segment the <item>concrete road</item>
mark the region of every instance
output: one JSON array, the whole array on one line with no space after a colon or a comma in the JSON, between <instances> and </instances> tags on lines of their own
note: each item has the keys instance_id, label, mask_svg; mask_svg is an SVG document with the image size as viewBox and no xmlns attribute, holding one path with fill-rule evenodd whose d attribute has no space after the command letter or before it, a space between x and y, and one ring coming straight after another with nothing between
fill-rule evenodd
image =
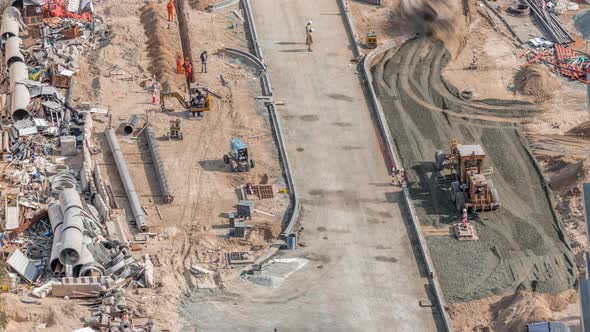
<instances>
[{"instance_id":1,"label":"concrete road","mask_svg":"<svg viewBox=\"0 0 590 332\"><path fill-rule=\"evenodd\" d=\"M273 289L239 280L224 293L197 297L191 307L199 330L214 331L309 331L437 331L433 309L419 307L419 299L429 299L427 279L422 276L410 240L410 227L402 218L397 190L388 184L389 179L386 165L355 65L350 63L352 52L336 0L253 0L252 4L262 49L269 68L275 99L286 102L279 109L295 179L302 201L302 223L305 228L303 240L308 246L285 254L291 257L301 257L311 260L306 266L289 276L281 286ZM311 19L315 28L315 50L308 53L305 43L305 25Z\"/></svg>"}]
</instances>

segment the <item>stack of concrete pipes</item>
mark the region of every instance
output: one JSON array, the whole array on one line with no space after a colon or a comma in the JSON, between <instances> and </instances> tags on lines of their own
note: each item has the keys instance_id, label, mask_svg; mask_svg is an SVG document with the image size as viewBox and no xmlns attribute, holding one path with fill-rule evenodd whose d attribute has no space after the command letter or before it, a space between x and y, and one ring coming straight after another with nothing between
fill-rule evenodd
<instances>
[{"instance_id":1,"label":"stack of concrete pipes","mask_svg":"<svg viewBox=\"0 0 590 332\"><path fill-rule=\"evenodd\" d=\"M83 276L91 272L97 272L101 273L102 269L94 269L94 257L88 249L88 245L93 241L84 231L84 215L81 198L76 189L65 189L60 194L60 203L55 203L49 206L48 211L49 216L54 236L49 266L55 276L63 276L66 270L64 267L68 265L72 266L73 276Z\"/></svg>"},{"instance_id":2,"label":"stack of concrete pipes","mask_svg":"<svg viewBox=\"0 0 590 332\"><path fill-rule=\"evenodd\" d=\"M1 38L5 41L4 60L4 65L9 69L10 97L10 115L13 120L17 121L30 118L30 114L27 108L30 102L30 94L28 89L21 81L28 79L28 72L27 67L24 62L24 57L20 50L21 40L18 36L19 28L19 18L20 14L17 8L10 6L3 11L2 22L0 33Z\"/></svg>"}]
</instances>

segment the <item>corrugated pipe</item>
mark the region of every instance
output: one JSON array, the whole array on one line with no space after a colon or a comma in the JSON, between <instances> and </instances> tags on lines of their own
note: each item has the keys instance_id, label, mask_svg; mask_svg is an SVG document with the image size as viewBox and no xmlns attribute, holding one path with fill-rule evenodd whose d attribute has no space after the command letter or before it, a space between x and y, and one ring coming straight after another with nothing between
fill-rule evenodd
<instances>
[{"instance_id":1,"label":"corrugated pipe","mask_svg":"<svg viewBox=\"0 0 590 332\"><path fill-rule=\"evenodd\" d=\"M149 229L147 225L147 221L129 173L125 160L118 144L114 129L110 127L105 133L115 161L130 204L135 221L138 228L141 232L147 232Z\"/></svg>"},{"instance_id":2,"label":"corrugated pipe","mask_svg":"<svg viewBox=\"0 0 590 332\"><path fill-rule=\"evenodd\" d=\"M5 63L6 67L10 67L12 63L17 61L24 62L24 57L20 50L21 38L15 36L7 38L5 49Z\"/></svg>"},{"instance_id":3,"label":"corrugated pipe","mask_svg":"<svg viewBox=\"0 0 590 332\"><path fill-rule=\"evenodd\" d=\"M22 62L15 62L10 65L9 70L9 76L10 90L14 90L17 84L28 78L28 70L26 64Z\"/></svg>"},{"instance_id":4,"label":"corrugated pipe","mask_svg":"<svg viewBox=\"0 0 590 332\"><path fill-rule=\"evenodd\" d=\"M139 123L140 119L138 115L133 115L130 119L124 126L124 132L127 134L132 134L135 130L137 126Z\"/></svg>"},{"instance_id":5,"label":"corrugated pipe","mask_svg":"<svg viewBox=\"0 0 590 332\"><path fill-rule=\"evenodd\" d=\"M10 6L3 11L1 28L0 33L1 37L5 39L10 38L8 37L18 36L19 29L19 25L18 18L20 14L17 8Z\"/></svg>"},{"instance_id":6,"label":"corrugated pipe","mask_svg":"<svg viewBox=\"0 0 590 332\"><path fill-rule=\"evenodd\" d=\"M82 253L82 249L84 226L82 214L82 203L79 195L75 189L66 189L61 192L59 198L64 220L63 232L59 256L60 262L64 265L76 265L79 261Z\"/></svg>"},{"instance_id":7,"label":"corrugated pipe","mask_svg":"<svg viewBox=\"0 0 590 332\"><path fill-rule=\"evenodd\" d=\"M30 102L30 94L28 88L23 84L17 84L11 94L10 106L10 111L11 117L14 122L30 118L31 116L27 108Z\"/></svg>"},{"instance_id":8,"label":"corrugated pipe","mask_svg":"<svg viewBox=\"0 0 590 332\"><path fill-rule=\"evenodd\" d=\"M148 126L145 130L146 136L150 150L151 155L153 160L155 169L162 192L164 202L168 204L172 203L174 199L173 191L168 180L166 172L159 148L159 145L157 141L156 136L151 126Z\"/></svg>"}]
</instances>

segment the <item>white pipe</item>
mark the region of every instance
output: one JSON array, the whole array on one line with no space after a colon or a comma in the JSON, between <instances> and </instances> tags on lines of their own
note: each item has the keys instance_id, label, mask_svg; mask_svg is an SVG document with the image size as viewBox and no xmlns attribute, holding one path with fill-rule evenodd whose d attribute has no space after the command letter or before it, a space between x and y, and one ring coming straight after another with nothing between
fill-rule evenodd
<instances>
[{"instance_id":1,"label":"white pipe","mask_svg":"<svg viewBox=\"0 0 590 332\"><path fill-rule=\"evenodd\" d=\"M30 118L30 114L27 108L29 104L30 100L30 94L28 88L23 84L17 84L11 94L10 110L11 118L15 121L17 121L25 119Z\"/></svg>"},{"instance_id":2,"label":"white pipe","mask_svg":"<svg viewBox=\"0 0 590 332\"><path fill-rule=\"evenodd\" d=\"M10 89L12 90L15 88L16 84L28 78L28 72L26 64L22 62L15 62L10 65L9 70L10 75L9 76Z\"/></svg>"},{"instance_id":3,"label":"white pipe","mask_svg":"<svg viewBox=\"0 0 590 332\"><path fill-rule=\"evenodd\" d=\"M12 63L17 61L24 62L24 57L20 50L21 38L15 36L7 38L5 48L5 64L8 68Z\"/></svg>"},{"instance_id":4,"label":"white pipe","mask_svg":"<svg viewBox=\"0 0 590 332\"><path fill-rule=\"evenodd\" d=\"M19 29L19 25L18 18L20 14L17 8L10 6L3 11L2 19L2 23L0 31L0 34L4 39L15 36L18 36Z\"/></svg>"}]
</instances>

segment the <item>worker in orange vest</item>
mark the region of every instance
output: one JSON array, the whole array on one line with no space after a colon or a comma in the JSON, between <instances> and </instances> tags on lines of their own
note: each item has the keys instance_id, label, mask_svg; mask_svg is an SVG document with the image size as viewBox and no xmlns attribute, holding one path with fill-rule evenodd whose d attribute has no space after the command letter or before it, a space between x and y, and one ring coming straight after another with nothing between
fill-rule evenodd
<instances>
[{"instance_id":1,"label":"worker in orange vest","mask_svg":"<svg viewBox=\"0 0 590 332\"><path fill-rule=\"evenodd\" d=\"M180 53L181 52L177 52L176 61L176 66L177 72L178 74L182 74L183 70L183 64L182 57Z\"/></svg>"},{"instance_id":2,"label":"worker in orange vest","mask_svg":"<svg viewBox=\"0 0 590 332\"><path fill-rule=\"evenodd\" d=\"M183 65L186 77L186 79L190 82L192 82L192 64L188 56L185 59L184 65Z\"/></svg>"},{"instance_id":3,"label":"worker in orange vest","mask_svg":"<svg viewBox=\"0 0 590 332\"><path fill-rule=\"evenodd\" d=\"M174 7L173 0L169 0L168 5L167 3L168 17L168 21L171 22L174 20Z\"/></svg>"}]
</instances>

